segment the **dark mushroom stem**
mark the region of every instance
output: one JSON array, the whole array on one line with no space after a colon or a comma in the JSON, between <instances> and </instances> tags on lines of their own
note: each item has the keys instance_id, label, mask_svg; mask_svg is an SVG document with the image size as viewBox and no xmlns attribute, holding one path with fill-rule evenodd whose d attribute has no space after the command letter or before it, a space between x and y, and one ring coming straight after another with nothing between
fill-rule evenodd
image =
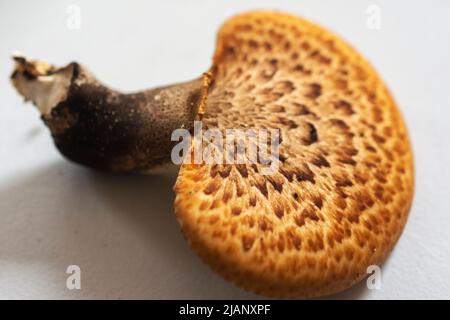
<instances>
[{"instance_id":1,"label":"dark mushroom stem","mask_svg":"<svg viewBox=\"0 0 450 320\"><path fill-rule=\"evenodd\" d=\"M42 119L51 132L55 144L61 153L70 160L89 167L101 170L124 172L144 172L170 163L170 153L175 142L171 142L171 133L178 128L192 129L194 121L201 113L206 100L207 93L210 83L210 77L207 72L201 78L186 82L129 94L125 94L109 88L97 81L93 75L75 61L64 67L57 68L43 61L29 59L21 55L13 56L16 63L11 79L14 86L26 101L32 101L40 111Z\"/></svg>"}]
</instances>

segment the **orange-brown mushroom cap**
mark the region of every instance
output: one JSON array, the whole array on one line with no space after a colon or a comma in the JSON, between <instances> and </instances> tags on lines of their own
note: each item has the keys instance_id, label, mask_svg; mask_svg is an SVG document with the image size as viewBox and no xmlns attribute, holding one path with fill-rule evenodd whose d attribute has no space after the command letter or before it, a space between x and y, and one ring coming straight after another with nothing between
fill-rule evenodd
<instances>
[{"instance_id":1,"label":"orange-brown mushroom cap","mask_svg":"<svg viewBox=\"0 0 450 320\"><path fill-rule=\"evenodd\" d=\"M349 287L365 277L368 265L381 264L393 247L400 235L407 218L413 195L414 174L412 154L406 128L396 105L383 82L369 64L353 49L337 36L311 22L286 14L271 12L250 12L235 17L226 22L219 31L212 73L214 81L205 106L203 121L204 128L277 128L281 130L280 169L272 175L262 175L258 165L201 165L183 164L175 186L175 210L183 232L192 247L212 269L239 286L252 291L274 297L311 297L333 293Z\"/></svg>"}]
</instances>

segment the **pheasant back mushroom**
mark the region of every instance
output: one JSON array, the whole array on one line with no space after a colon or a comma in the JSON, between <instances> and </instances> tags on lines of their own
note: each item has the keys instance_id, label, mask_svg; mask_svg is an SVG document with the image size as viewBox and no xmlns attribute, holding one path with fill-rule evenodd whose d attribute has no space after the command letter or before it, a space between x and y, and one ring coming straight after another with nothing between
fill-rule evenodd
<instances>
[{"instance_id":1,"label":"pheasant back mushroom","mask_svg":"<svg viewBox=\"0 0 450 320\"><path fill-rule=\"evenodd\" d=\"M192 127L191 122L201 114L204 127L224 130L230 128L276 128L280 130L279 167L274 174L262 174L260 164L196 164L186 163L182 165L174 188L176 217L187 240L200 257L218 273L242 288L273 297L311 297L329 294L348 288L365 277L367 268L382 263L400 236L408 215L413 195L414 175L412 153L406 128L395 102L381 79L365 59L336 35L307 20L278 12L248 12L232 18L220 28L212 68L200 79L184 86L179 99L167 99L157 109L178 110L186 116L159 132L158 141L170 145L169 131L182 126ZM169 148L147 144L163 119L144 115L155 114L154 93L134 99L109 91L88 75L80 82L72 71L69 83L77 90L76 100L70 100L72 88L57 97L58 104L43 115L59 149L71 159L97 168L127 171L141 171L167 160ZM36 63L19 58L12 82L22 95L40 105L38 96L55 92L54 88L47 92L40 87L36 94L34 83L40 78L62 73L51 67L36 68ZM135 102L140 116L121 117L114 133L127 135L120 157L104 151L101 138L94 143L78 140L91 131L107 140L115 117L107 117L112 111L127 115ZM79 98L90 108L74 118L67 115L77 114ZM63 152L74 147L78 153ZM88 161L83 159L97 159L101 155L102 161ZM80 127L63 138L75 126ZM126 158L131 149L134 155Z\"/></svg>"}]
</instances>

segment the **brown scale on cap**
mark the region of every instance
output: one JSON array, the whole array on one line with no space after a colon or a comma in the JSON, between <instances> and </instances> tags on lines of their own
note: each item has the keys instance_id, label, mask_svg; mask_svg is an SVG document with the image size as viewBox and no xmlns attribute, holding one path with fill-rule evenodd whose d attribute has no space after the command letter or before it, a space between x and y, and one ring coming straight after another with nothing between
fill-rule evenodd
<instances>
[{"instance_id":1,"label":"brown scale on cap","mask_svg":"<svg viewBox=\"0 0 450 320\"><path fill-rule=\"evenodd\" d=\"M396 105L383 82L369 64L354 50L332 33L306 20L280 13L253 12L236 16L225 23L219 32L212 70L214 82L206 103L203 124L205 128L280 128L283 140L280 146L281 164L277 173L263 176L255 165L182 165L176 184L176 214L187 240L204 261L225 278L248 290L274 297L311 297L333 293L349 287L364 278L369 265L382 263L399 237L407 218L413 194L413 161L407 132Z\"/></svg>"},{"instance_id":2,"label":"brown scale on cap","mask_svg":"<svg viewBox=\"0 0 450 320\"><path fill-rule=\"evenodd\" d=\"M219 31L212 69L199 80L133 94L123 94L102 85L80 65L73 63L63 68L56 68L46 63L18 56L11 80L21 95L38 106L59 150L69 159L97 169L129 172L146 170L170 161L170 132L179 127L192 128L193 119L203 116L203 129L266 128L280 129L281 139L278 171L264 176L260 164L221 165L183 164L175 186L175 211L186 239L205 262L225 278L246 289L273 297L312 297L333 293L349 287L363 278L369 265L382 263L398 239L406 221L413 195L414 174L412 153L406 129L398 109L383 82L369 64L340 38L309 21L285 14L270 12L252 12L233 17Z\"/></svg>"}]
</instances>

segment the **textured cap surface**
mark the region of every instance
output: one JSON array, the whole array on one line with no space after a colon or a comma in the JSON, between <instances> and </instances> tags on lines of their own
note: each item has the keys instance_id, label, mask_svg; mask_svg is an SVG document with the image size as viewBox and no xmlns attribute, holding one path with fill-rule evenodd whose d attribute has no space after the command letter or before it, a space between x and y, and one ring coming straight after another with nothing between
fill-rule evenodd
<instances>
[{"instance_id":1,"label":"textured cap surface","mask_svg":"<svg viewBox=\"0 0 450 320\"><path fill-rule=\"evenodd\" d=\"M369 265L382 263L401 234L411 203L414 183L412 154L406 129L400 114L386 87L372 68L361 56L334 34L308 21L287 14L268 12L251 12L234 17L225 23L220 30L212 70L214 82L204 111L203 124L204 128L277 128L281 129L280 168L274 175L261 175L260 165L183 165L175 186L176 197L175 210L185 236L193 248L206 263L227 279L248 290L274 297L310 297L333 293L345 289L363 278Z\"/></svg>"}]
</instances>

